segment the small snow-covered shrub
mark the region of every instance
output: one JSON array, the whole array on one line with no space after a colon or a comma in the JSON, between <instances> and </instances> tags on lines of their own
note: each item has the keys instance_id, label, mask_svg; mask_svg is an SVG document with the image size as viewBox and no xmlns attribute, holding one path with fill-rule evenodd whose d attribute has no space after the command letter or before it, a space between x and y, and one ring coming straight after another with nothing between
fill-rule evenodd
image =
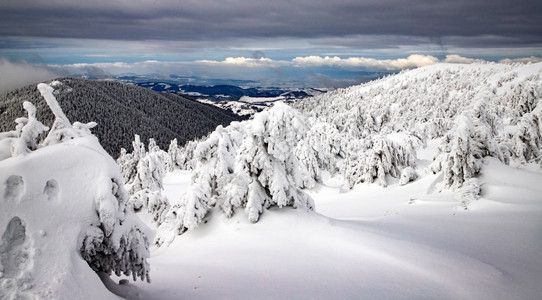
<instances>
[{"instance_id":1,"label":"small snow-covered shrub","mask_svg":"<svg viewBox=\"0 0 542 300\"><path fill-rule=\"evenodd\" d=\"M481 186L480 181L476 178L471 178L467 180L466 180L463 185L459 191L459 197L462 207L466 210L468 209L468 205L472 202L479 199L480 197L481 190Z\"/></svg>"},{"instance_id":2,"label":"small snow-covered shrub","mask_svg":"<svg viewBox=\"0 0 542 300\"><path fill-rule=\"evenodd\" d=\"M400 180L399 181L399 185L405 185L412 181L417 179L418 178L418 174L416 172L414 168L410 167L405 167L401 172Z\"/></svg>"},{"instance_id":3,"label":"small snow-covered shrub","mask_svg":"<svg viewBox=\"0 0 542 300\"><path fill-rule=\"evenodd\" d=\"M142 189L132 194L129 199L128 204L132 206L135 211L139 211L145 208L152 216L152 220L156 222L157 224L161 224L165 219L165 215L169 209L170 205L168 199L162 194L160 190L154 191L147 189Z\"/></svg>"}]
</instances>

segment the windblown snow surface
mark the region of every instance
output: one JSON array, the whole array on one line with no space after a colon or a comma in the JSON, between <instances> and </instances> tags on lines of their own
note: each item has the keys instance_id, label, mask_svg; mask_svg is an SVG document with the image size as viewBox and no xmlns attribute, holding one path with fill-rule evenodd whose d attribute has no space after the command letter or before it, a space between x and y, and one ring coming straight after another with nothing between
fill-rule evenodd
<instances>
[{"instance_id":1,"label":"windblown snow surface","mask_svg":"<svg viewBox=\"0 0 542 300\"><path fill-rule=\"evenodd\" d=\"M542 172L515 169L490 158L481 177L485 194L465 211L459 204L454 193L434 193L431 189L439 179L437 175L429 175L406 186L359 185L351 191L342 190L337 178L328 178L311 193L316 205L316 213L309 213L293 209L270 209L257 224L249 223L243 213L238 211L230 220L215 210L207 223L178 237L170 246L151 250L152 284L138 283L144 299L436 299L537 299L541 295L542 259L540 252L542 248ZM178 191L190 185L190 173L185 171L176 171L165 178L165 190L169 199L177 199Z\"/></svg>"}]
</instances>

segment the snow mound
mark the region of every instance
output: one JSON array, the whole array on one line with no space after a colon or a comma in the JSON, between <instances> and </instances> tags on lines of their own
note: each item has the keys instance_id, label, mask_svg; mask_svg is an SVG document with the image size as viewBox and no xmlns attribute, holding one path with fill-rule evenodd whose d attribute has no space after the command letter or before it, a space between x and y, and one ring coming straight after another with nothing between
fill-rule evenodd
<instances>
[{"instance_id":1,"label":"snow mound","mask_svg":"<svg viewBox=\"0 0 542 300\"><path fill-rule=\"evenodd\" d=\"M0 161L0 233L2 237L0 244L0 299L116 299L114 295L107 290L97 274L124 274L148 280L149 268L146 260L149 256L148 247L148 237L152 237L152 233L125 204L128 199L128 195L122 183L122 176L115 162L103 149L96 138L89 131L90 127L77 123L71 124L54 99L52 86L41 83L38 87L58 119L50 133L41 143L37 143L36 128L43 129L33 113L32 104L25 102L25 108L29 113L29 117L19 121L20 126L13 132L0 135L0 144L4 147L1 152L11 154Z\"/></svg>"}]
</instances>

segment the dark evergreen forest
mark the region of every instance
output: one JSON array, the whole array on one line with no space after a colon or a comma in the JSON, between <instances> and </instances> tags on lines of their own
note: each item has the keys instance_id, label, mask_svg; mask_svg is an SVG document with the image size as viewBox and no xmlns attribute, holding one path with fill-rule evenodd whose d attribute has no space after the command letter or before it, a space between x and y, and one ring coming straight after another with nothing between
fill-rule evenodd
<instances>
[{"instance_id":1,"label":"dark evergreen forest","mask_svg":"<svg viewBox=\"0 0 542 300\"><path fill-rule=\"evenodd\" d=\"M78 121L84 123L95 121L99 125L91 130L99 139L105 150L114 157L118 156L121 148L131 149L131 143L134 138L134 134L139 134L144 141L153 138L162 149L167 149L171 140L177 138L180 146L188 141L204 136L211 132L219 125L226 125L241 118L233 113L174 94L168 93L158 93L142 87L110 81L98 81L69 78L62 78L57 80L63 83L55 88L55 95L64 112L71 122ZM14 130L15 126L14 120L18 117L26 116L22 105L24 101L30 101L37 107L37 118L50 127L55 119L47 106L34 84L26 87L0 95L0 132Z\"/></svg>"}]
</instances>

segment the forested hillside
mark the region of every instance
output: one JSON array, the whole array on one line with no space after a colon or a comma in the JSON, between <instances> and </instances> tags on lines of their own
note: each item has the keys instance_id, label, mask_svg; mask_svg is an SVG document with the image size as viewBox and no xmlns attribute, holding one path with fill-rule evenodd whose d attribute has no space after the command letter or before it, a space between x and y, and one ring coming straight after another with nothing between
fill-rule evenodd
<instances>
[{"instance_id":1,"label":"forested hillside","mask_svg":"<svg viewBox=\"0 0 542 300\"><path fill-rule=\"evenodd\" d=\"M444 186L448 188L475 187L479 193L478 182L471 180L481 172L482 158L489 156L496 158L507 164L518 165L533 163L541 164L542 126L542 84L541 79L542 63L522 65L488 64L439 64L405 72L365 84L335 91L295 103L294 107L302 111L312 124L306 138L297 151L303 155L302 160L314 171L313 176L318 179L318 168L342 175L350 188L361 182L376 182L385 187L389 183L390 177L399 178L403 184L415 179L416 175L413 169L417 167L416 152L422 150L430 140L441 139L431 162L426 171L444 173Z\"/></svg>"},{"instance_id":2,"label":"forested hillside","mask_svg":"<svg viewBox=\"0 0 542 300\"><path fill-rule=\"evenodd\" d=\"M214 130L217 125L226 125L241 118L232 113L173 94L157 93L145 88L109 81L94 81L70 78L61 78L56 83L55 95L68 118L85 122L95 121L98 125L93 129L93 133L98 137L105 150L114 157L118 156L121 148L129 148L135 134L139 134L144 141L154 137L161 148L167 148L171 140L176 138L181 146L188 141L205 135ZM26 87L0 95L0 131L9 131L15 127L14 119L24 114L22 103L28 101L34 103L37 109L38 118L47 126L51 126L54 120L53 114L47 110L34 84Z\"/></svg>"}]
</instances>

